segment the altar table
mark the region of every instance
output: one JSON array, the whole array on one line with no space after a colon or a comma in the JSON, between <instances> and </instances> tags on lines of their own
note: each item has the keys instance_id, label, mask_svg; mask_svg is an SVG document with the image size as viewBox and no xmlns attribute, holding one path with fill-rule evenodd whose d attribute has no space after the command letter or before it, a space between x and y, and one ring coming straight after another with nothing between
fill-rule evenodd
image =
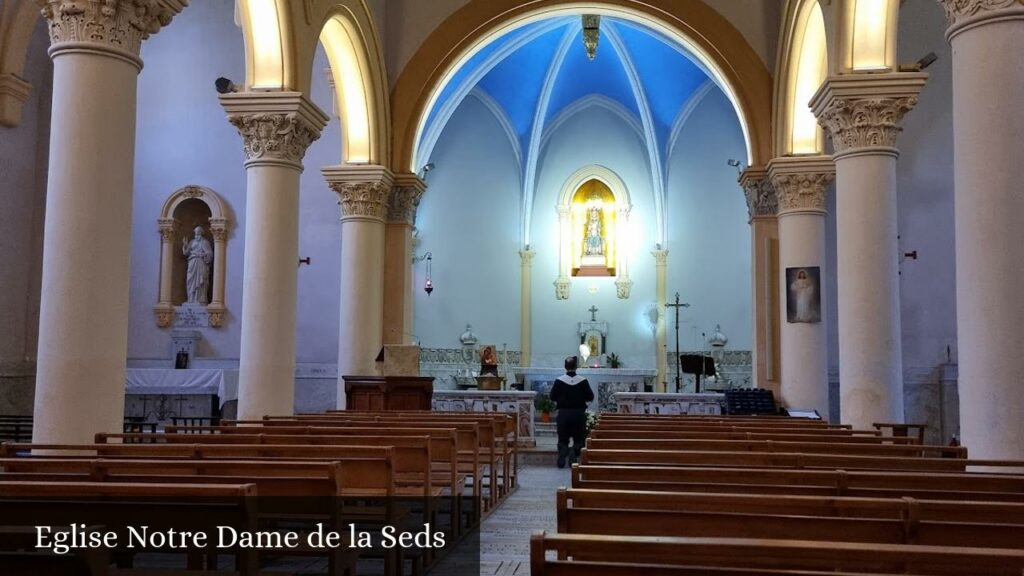
<instances>
[{"instance_id":1,"label":"altar table","mask_svg":"<svg viewBox=\"0 0 1024 576\"><path fill-rule=\"evenodd\" d=\"M613 395L618 413L649 414L662 414L683 415L687 414L704 415L722 415L722 404L725 400L725 395L720 393L635 393L621 392Z\"/></svg>"},{"instance_id":2,"label":"altar table","mask_svg":"<svg viewBox=\"0 0 1024 576\"><path fill-rule=\"evenodd\" d=\"M148 421L168 421L172 417L207 417L217 415L225 404L238 399L238 370L212 369L135 369L126 369L126 416L144 418Z\"/></svg>"},{"instance_id":3,"label":"altar table","mask_svg":"<svg viewBox=\"0 0 1024 576\"><path fill-rule=\"evenodd\" d=\"M595 400L588 406L588 410L595 412L616 410L613 395L618 392L644 392L645 386L652 385L657 375L657 371L652 369L612 368L582 368L577 371L578 375L587 378L595 394ZM518 375L522 375L525 390L533 390L539 393L548 393L555 380L565 373L564 369L524 367L511 369Z\"/></svg>"}]
</instances>

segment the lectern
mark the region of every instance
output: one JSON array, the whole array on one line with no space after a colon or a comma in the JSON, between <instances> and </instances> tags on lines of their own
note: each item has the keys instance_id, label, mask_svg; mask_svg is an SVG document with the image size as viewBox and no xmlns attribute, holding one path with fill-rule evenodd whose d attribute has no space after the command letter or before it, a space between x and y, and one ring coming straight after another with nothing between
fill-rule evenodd
<instances>
[{"instance_id":1,"label":"lectern","mask_svg":"<svg viewBox=\"0 0 1024 576\"><path fill-rule=\"evenodd\" d=\"M702 376L715 376L716 374L714 361L713 357L696 354L682 354L680 357L680 368L682 373L696 375L696 380L695 393L701 393L700 385Z\"/></svg>"},{"instance_id":2,"label":"lectern","mask_svg":"<svg viewBox=\"0 0 1024 576\"><path fill-rule=\"evenodd\" d=\"M366 411L396 411L431 410L434 377L408 376L343 376L345 383L346 405L347 410Z\"/></svg>"}]
</instances>

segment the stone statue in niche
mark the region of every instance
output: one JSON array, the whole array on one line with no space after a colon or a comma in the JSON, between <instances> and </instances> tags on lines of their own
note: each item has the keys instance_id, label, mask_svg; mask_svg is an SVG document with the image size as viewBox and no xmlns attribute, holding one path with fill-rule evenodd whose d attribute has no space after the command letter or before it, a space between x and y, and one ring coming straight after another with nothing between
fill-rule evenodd
<instances>
[{"instance_id":1,"label":"stone statue in niche","mask_svg":"<svg viewBox=\"0 0 1024 576\"><path fill-rule=\"evenodd\" d=\"M584 245L584 256L605 256L605 241L602 232L602 209L597 205L589 207L586 228L586 233Z\"/></svg>"},{"instance_id":2,"label":"stone statue in niche","mask_svg":"<svg viewBox=\"0 0 1024 576\"><path fill-rule=\"evenodd\" d=\"M183 238L182 250L183 254L188 260L186 276L186 286L187 302L191 304L207 305L209 301L211 272L213 257L213 250L211 244L204 236L204 229L200 226L196 226L193 231L193 239Z\"/></svg>"}]
</instances>

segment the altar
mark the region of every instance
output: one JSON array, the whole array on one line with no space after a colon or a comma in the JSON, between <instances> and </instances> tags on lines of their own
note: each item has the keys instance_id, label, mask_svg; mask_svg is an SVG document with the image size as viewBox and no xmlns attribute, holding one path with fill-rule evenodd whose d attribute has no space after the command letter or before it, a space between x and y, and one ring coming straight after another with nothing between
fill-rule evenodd
<instances>
[{"instance_id":1,"label":"altar","mask_svg":"<svg viewBox=\"0 0 1024 576\"><path fill-rule=\"evenodd\" d=\"M725 395L721 393L643 393L622 392L614 394L614 401L617 412L631 414L705 415L719 415L723 413L722 407L725 401Z\"/></svg>"},{"instance_id":2,"label":"altar","mask_svg":"<svg viewBox=\"0 0 1024 576\"><path fill-rule=\"evenodd\" d=\"M535 411L534 406L535 392L511 391L449 390L433 390L432 409L436 411L457 412L498 412L513 415L516 419L518 426L518 437L521 445L533 446L535 442L535 432L534 423Z\"/></svg>"},{"instance_id":3,"label":"altar","mask_svg":"<svg viewBox=\"0 0 1024 576\"><path fill-rule=\"evenodd\" d=\"M126 369L125 408L126 417L143 418L147 421L165 422L174 417L208 417L220 415L225 404L238 399L238 370L212 369L135 369Z\"/></svg>"},{"instance_id":4,"label":"altar","mask_svg":"<svg viewBox=\"0 0 1024 576\"><path fill-rule=\"evenodd\" d=\"M596 413L603 411L615 411L617 407L614 400L614 394L621 392L643 393L647 387L652 387L658 372L653 369L611 368L581 368L576 373L588 379L595 394L595 399L587 409ZM530 390L540 393L548 393L555 380L565 373L564 369L524 367L513 369L517 377L521 376L524 384L524 390Z\"/></svg>"}]
</instances>

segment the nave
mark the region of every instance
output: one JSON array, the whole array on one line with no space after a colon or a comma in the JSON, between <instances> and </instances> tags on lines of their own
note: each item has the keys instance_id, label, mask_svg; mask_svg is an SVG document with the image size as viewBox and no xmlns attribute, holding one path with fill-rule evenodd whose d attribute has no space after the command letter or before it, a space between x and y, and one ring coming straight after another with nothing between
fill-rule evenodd
<instances>
[{"instance_id":1,"label":"nave","mask_svg":"<svg viewBox=\"0 0 1024 576\"><path fill-rule=\"evenodd\" d=\"M1024 567L1024 462L970 459L967 447L923 444L917 435L895 435L791 417L668 416L603 413L593 427L577 464L560 470L521 450L509 416L428 412L335 412L193 426L170 426L157 433L96 434L94 445L4 443L0 463L0 518L5 574L137 574L201 576L217 574L313 574L415 576L427 574L539 575L634 574L641 570L674 575L707 574L919 574L1020 574ZM438 529L443 546L416 544L405 548L328 546L312 544L285 550L233 541L217 553L191 543L173 551L155 540L138 549L81 547L57 556L27 543L40 522L88 532L123 531L141 523L188 532L227 526L234 532L277 536L359 526L354 534L395 527Z\"/></svg>"}]
</instances>

